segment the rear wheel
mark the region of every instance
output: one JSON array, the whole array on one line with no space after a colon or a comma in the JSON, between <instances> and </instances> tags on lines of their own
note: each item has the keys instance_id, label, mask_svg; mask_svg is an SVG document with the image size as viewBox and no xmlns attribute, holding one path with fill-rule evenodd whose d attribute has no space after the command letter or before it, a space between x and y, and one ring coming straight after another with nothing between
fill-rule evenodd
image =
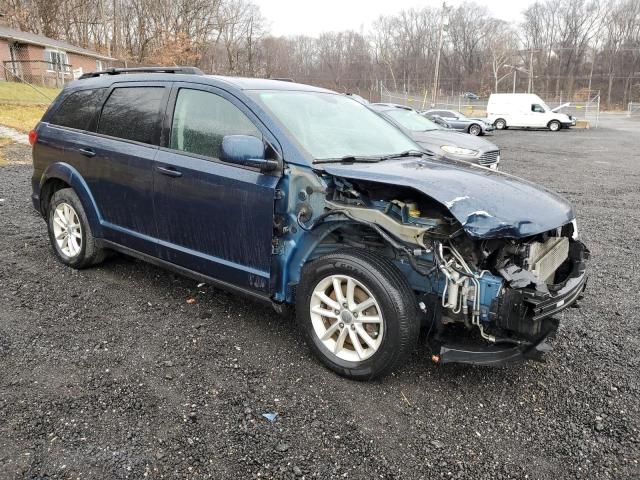
<instances>
[{"instance_id":1,"label":"rear wheel","mask_svg":"<svg viewBox=\"0 0 640 480\"><path fill-rule=\"evenodd\" d=\"M83 207L76 193L70 188L65 188L55 192L49 203L48 216L48 231L51 244L56 255L61 262L74 268L84 268L101 262L105 257L104 250L97 246L94 238Z\"/></svg>"},{"instance_id":2,"label":"rear wheel","mask_svg":"<svg viewBox=\"0 0 640 480\"><path fill-rule=\"evenodd\" d=\"M561 126L560 122L554 120L550 122L549 121L548 127L550 131L555 132L560 130Z\"/></svg>"},{"instance_id":3,"label":"rear wheel","mask_svg":"<svg viewBox=\"0 0 640 480\"><path fill-rule=\"evenodd\" d=\"M477 124L473 124L469 127L468 132L470 134L476 136L478 136L482 134L482 128Z\"/></svg>"},{"instance_id":4,"label":"rear wheel","mask_svg":"<svg viewBox=\"0 0 640 480\"><path fill-rule=\"evenodd\" d=\"M388 259L362 250L350 249L336 252L317 259L304 267L296 298L296 314L299 325L311 349L325 365L342 376L360 380L369 379L389 373L402 362L416 345L419 329L415 297L404 276Z\"/></svg>"},{"instance_id":5,"label":"rear wheel","mask_svg":"<svg viewBox=\"0 0 640 480\"><path fill-rule=\"evenodd\" d=\"M501 118L499 119L497 119L494 123L494 125L497 130L501 130L506 129L507 125L505 120Z\"/></svg>"}]
</instances>

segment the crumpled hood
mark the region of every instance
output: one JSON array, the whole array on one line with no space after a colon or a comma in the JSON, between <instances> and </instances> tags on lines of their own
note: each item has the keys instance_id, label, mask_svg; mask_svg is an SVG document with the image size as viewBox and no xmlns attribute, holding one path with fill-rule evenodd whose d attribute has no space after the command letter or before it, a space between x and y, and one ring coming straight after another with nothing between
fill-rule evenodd
<instances>
[{"instance_id":1,"label":"crumpled hood","mask_svg":"<svg viewBox=\"0 0 640 480\"><path fill-rule=\"evenodd\" d=\"M356 180L365 180L414 188L445 206L461 224L469 236L478 239L503 238L521 238L545 232L567 224L575 218L572 206L563 198L552 192L520 178L485 168L460 162L456 164L428 159L407 158L373 163L333 164L317 165L331 175Z\"/></svg>"},{"instance_id":2,"label":"crumpled hood","mask_svg":"<svg viewBox=\"0 0 640 480\"><path fill-rule=\"evenodd\" d=\"M475 150L483 152L496 150L500 149L495 144L479 137L463 133L450 130L431 130L433 131L420 132L412 131L411 136L413 140L421 144L432 146L435 151L442 155L440 147L444 145L452 145L463 148Z\"/></svg>"}]
</instances>

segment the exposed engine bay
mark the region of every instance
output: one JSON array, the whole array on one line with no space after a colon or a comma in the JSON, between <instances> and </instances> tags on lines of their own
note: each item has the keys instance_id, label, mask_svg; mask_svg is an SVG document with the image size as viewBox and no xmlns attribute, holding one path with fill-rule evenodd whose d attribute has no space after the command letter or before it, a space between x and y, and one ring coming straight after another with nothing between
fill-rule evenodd
<instances>
[{"instance_id":1,"label":"exposed engine bay","mask_svg":"<svg viewBox=\"0 0 640 480\"><path fill-rule=\"evenodd\" d=\"M556 331L558 324L552 315L573 304L581 295L586 285L585 264L590 251L579 241L576 220L551 230L523 238L474 239L464 230L464 224L452 216L447 207L407 187L394 187L367 181L356 181L333 178L325 198L326 211L309 224L301 210L297 221L306 231L325 221L340 221L345 225L332 233L329 241L367 248L375 248L385 255L391 257L409 280L430 330L434 329L434 342L439 351L435 358L439 361L484 364L496 364L522 357L538 358L545 349L544 340ZM475 215L490 214L479 211Z\"/></svg>"}]
</instances>

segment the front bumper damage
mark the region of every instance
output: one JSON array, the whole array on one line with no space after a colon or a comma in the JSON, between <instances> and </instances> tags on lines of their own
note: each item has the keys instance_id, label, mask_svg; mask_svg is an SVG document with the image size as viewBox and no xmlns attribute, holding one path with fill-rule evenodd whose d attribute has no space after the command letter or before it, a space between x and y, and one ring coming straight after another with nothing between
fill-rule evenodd
<instances>
[{"instance_id":1,"label":"front bumper damage","mask_svg":"<svg viewBox=\"0 0 640 480\"><path fill-rule=\"evenodd\" d=\"M504 338L491 345L481 339L460 343L460 337L445 333L445 329L439 327L432 343L432 350L437 353L432 358L439 363L457 363L492 366L498 366L513 362L528 360L542 361L543 354L551 350L547 340L554 337L559 327L559 321L553 316L569 307L577 307L577 301L581 299L586 288L588 277L586 270L586 261L590 255L588 249L580 242L574 242L569 260L572 265L571 272L563 283L550 291L542 292L533 288L520 289L510 288L492 305L490 323L501 331L513 333L516 337Z\"/></svg>"}]
</instances>

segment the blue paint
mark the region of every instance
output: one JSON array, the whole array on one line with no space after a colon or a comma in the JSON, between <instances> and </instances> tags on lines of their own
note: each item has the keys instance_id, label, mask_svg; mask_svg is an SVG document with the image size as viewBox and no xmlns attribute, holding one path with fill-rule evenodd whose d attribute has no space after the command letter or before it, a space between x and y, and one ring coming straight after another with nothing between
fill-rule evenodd
<instances>
[{"instance_id":1,"label":"blue paint","mask_svg":"<svg viewBox=\"0 0 640 480\"><path fill-rule=\"evenodd\" d=\"M188 269L269 296L276 301L292 303L294 288L305 263L332 248L319 245L340 223L330 218L309 233L297 225L297 209L302 202L312 209L311 221L325 211L326 188L335 177L371 181L412 188L448 208L471 238L523 238L566 224L575 217L572 208L563 198L518 178L471 166L440 163L432 160L401 159L367 164L317 164L280 122L252 98L253 90L300 90L338 94L318 88L281 81L172 74L108 75L76 81L65 88L37 127L38 141L34 148L33 201L38 206L43 185L52 178L64 181L74 189L83 203L94 235ZM267 174L249 166L220 161L169 149L173 108L180 88L203 90L223 97L245 114L282 161L278 170ZM68 95L81 89L105 88L104 102L115 87L154 86L166 89L161 111L151 145L96 134L100 112L99 108L86 132L48 123ZM397 263L416 291L441 293L445 285L441 274L424 278L404 263ZM481 282L482 319L487 321L490 304L499 294L503 281L487 273ZM230 139L225 147L231 159L260 157L256 140ZM384 202L376 206L402 221L429 222L409 217L407 211ZM281 218L286 230L274 237L274 215ZM90 147L96 156L88 157L79 150Z\"/></svg>"}]
</instances>

